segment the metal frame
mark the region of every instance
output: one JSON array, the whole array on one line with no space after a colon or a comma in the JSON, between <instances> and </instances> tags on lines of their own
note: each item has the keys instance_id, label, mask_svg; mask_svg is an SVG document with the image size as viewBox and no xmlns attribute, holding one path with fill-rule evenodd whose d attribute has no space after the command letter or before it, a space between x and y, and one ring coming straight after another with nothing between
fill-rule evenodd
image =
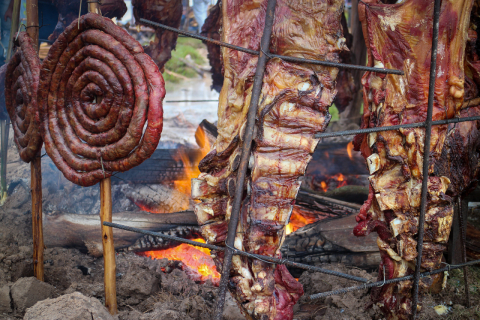
<instances>
[{"instance_id":1,"label":"metal frame","mask_svg":"<svg viewBox=\"0 0 480 320\"><path fill-rule=\"evenodd\" d=\"M404 71L346 64L327 61L312 60L278 55L268 53L275 12L276 0L268 0L264 31L261 41L261 51L255 51L187 32L145 19L139 19L144 23L190 37L254 55L259 56L252 92L252 98L247 118L246 131L237 181L237 186L228 231L225 247L221 247L149 231L134 228L114 223L104 222L103 225L176 241L217 251L225 252L219 291L216 303L216 313L214 319L218 320L222 319L226 291L233 255L240 255L274 264L281 264L332 275L364 283L364 285L311 295L309 299L314 299L382 285L414 279L413 290L412 319L416 318L417 310L419 281L423 277L459 268L464 268L466 283L468 283L466 267L480 263L480 259L454 266L448 265L443 268L427 272L421 273L421 265L423 246L424 228L419 228L417 249L418 255L415 274L407 276L370 283L365 279L334 271L313 266L298 263L285 259L281 259L249 253L234 248L234 240L238 222L244 188L244 183L252 144L256 113L263 80L263 76L266 64L269 59L277 58L296 63L303 63L389 74L403 75ZM373 128L327 133L316 134L314 138L321 138L377 132L407 128L426 128L424 146L430 146L431 132L432 125L440 125L470 121L480 120L480 116L448 119L436 121L432 121L432 117L437 56L440 8L441 0L435 0L434 7L432 49L427 117L425 122ZM425 219L428 189L428 179L423 179L421 193L421 204L419 222L420 227L424 224ZM423 172L428 175L430 148L424 148ZM462 218L461 224L465 229L465 224ZM461 230L463 239L465 230Z\"/></svg>"}]
</instances>

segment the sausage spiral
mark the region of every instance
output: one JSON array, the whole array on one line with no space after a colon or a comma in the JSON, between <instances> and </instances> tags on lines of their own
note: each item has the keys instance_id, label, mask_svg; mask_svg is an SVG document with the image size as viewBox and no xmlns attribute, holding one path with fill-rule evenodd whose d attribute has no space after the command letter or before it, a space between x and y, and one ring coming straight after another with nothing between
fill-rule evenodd
<instances>
[{"instance_id":1,"label":"sausage spiral","mask_svg":"<svg viewBox=\"0 0 480 320\"><path fill-rule=\"evenodd\" d=\"M93 13L89 13L74 21L55 41L42 65L38 98L40 108L41 128L46 150L48 154L67 179L81 186L90 186L111 175L116 171L126 171L138 165L151 156L158 144L163 126L163 115L162 102L165 95L164 80L155 63L143 50L142 46L124 30L116 25L109 19Z\"/></svg>"},{"instance_id":2,"label":"sausage spiral","mask_svg":"<svg viewBox=\"0 0 480 320\"><path fill-rule=\"evenodd\" d=\"M37 94L39 82L40 64L33 42L26 32L20 32L16 38L15 45L18 49L9 62L6 68L5 83L5 102L7 110L11 120L14 133L14 140L19 151L20 158L27 163L33 160L38 154L42 145L42 139L39 128L39 119L37 99Z\"/></svg>"}]
</instances>

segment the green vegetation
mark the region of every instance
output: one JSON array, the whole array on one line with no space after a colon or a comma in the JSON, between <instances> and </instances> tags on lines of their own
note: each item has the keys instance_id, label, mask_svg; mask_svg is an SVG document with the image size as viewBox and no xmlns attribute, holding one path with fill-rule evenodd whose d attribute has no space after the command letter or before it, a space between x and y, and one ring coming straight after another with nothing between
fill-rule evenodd
<instances>
[{"instance_id":1,"label":"green vegetation","mask_svg":"<svg viewBox=\"0 0 480 320\"><path fill-rule=\"evenodd\" d=\"M197 74L192 68L188 67L185 63L180 60L183 59L189 54L191 58L197 65L204 65L206 62L205 58L199 53L198 49L205 48L205 45L199 40L190 38L178 37L176 49L172 51L172 58L165 64L165 69L172 72L188 78L193 78L197 76ZM182 80L181 78L171 74L164 72L163 76L166 82L178 83Z\"/></svg>"},{"instance_id":2,"label":"green vegetation","mask_svg":"<svg viewBox=\"0 0 480 320\"><path fill-rule=\"evenodd\" d=\"M331 121L338 121L339 119L339 112L336 106L334 105L336 104L332 104L329 109L329 112L332 116Z\"/></svg>"}]
</instances>

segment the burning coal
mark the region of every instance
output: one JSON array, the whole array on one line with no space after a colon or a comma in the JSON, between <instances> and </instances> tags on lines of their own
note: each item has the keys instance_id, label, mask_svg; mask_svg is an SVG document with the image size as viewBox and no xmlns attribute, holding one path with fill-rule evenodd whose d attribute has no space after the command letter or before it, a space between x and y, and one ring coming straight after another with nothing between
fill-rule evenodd
<instances>
[{"instance_id":1,"label":"burning coal","mask_svg":"<svg viewBox=\"0 0 480 320\"><path fill-rule=\"evenodd\" d=\"M186 272L191 279L202 283L210 279L215 286L219 286L220 275L217 271L213 260L210 256L210 250L206 248L198 247L186 244L182 244L176 247L164 250L147 251L138 254L140 255L149 257L153 259L165 259L180 261L182 262L182 270ZM205 243L204 239L198 238L192 240Z\"/></svg>"}]
</instances>

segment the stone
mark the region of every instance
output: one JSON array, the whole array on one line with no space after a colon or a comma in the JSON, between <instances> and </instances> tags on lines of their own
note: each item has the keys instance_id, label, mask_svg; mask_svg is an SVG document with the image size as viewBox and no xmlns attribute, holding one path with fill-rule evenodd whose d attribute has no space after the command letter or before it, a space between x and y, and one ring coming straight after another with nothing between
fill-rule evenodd
<instances>
[{"instance_id":1,"label":"stone","mask_svg":"<svg viewBox=\"0 0 480 320\"><path fill-rule=\"evenodd\" d=\"M39 301L44 300L52 297L56 293L56 289L51 285L44 282L40 281L34 277L30 277L26 278L21 278L15 282L11 288L11 295L16 311L22 313L28 308L32 306Z\"/></svg>"},{"instance_id":2,"label":"stone","mask_svg":"<svg viewBox=\"0 0 480 320\"><path fill-rule=\"evenodd\" d=\"M115 319L102 304L97 298L89 298L78 292L74 292L74 293L63 295L55 299L48 299L38 302L32 307L27 309L24 320L105 320L115 320Z\"/></svg>"},{"instance_id":3,"label":"stone","mask_svg":"<svg viewBox=\"0 0 480 320\"><path fill-rule=\"evenodd\" d=\"M11 307L10 287L8 285L4 285L4 286L0 288L0 313L8 313L13 311Z\"/></svg>"},{"instance_id":4,"label":"stone","mask_svg":"<svg viewBox=\"0 0 480 320\"><path fill-rule=\"evenodd\" d=\"M135 305L141 302L157 292L160 287L161 278L159 274L151 272L150 270L144 268L130 267L128 270L117 283L118 293L126 299L125 303L129 305Z\"/></svg>"}]
</instances>

